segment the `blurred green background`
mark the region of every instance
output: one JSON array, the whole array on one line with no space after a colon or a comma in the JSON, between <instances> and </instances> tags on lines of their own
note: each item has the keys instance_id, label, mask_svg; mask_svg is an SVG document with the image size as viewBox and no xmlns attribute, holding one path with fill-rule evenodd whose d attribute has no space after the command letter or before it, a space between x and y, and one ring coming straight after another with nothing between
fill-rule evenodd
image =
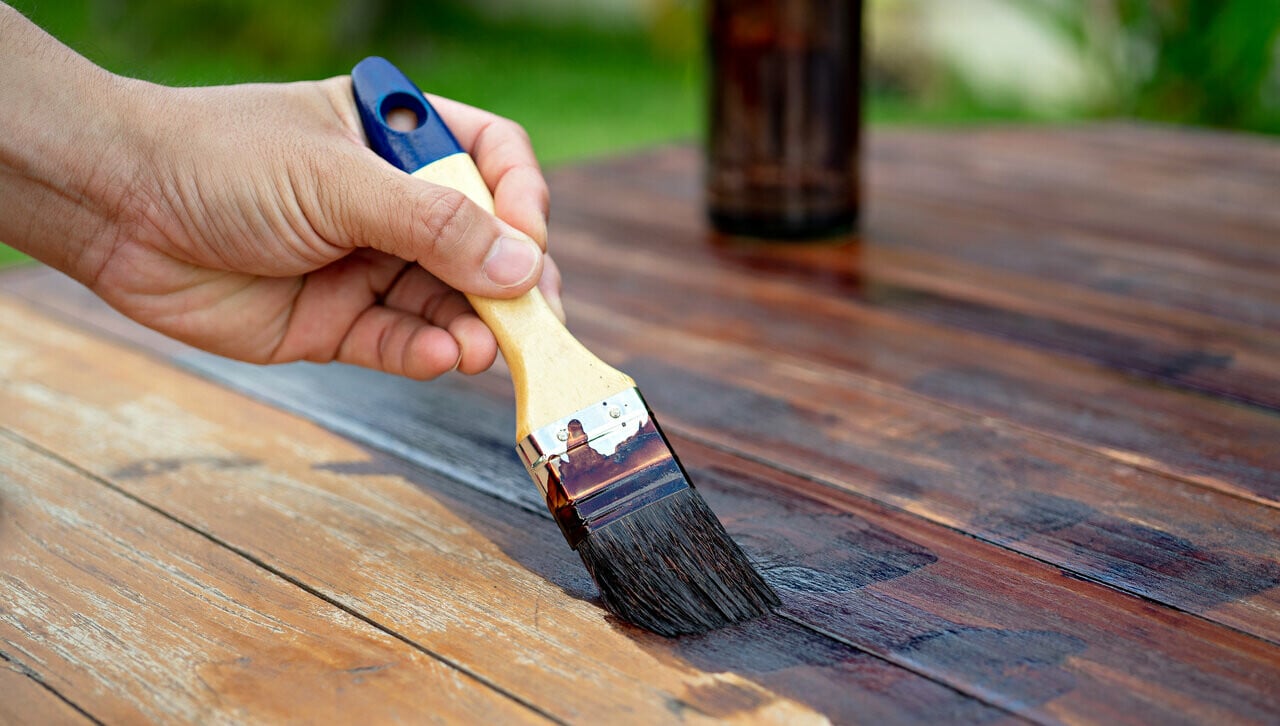
<instances>
[{"instance_id":1,"label":"blurred green background","mask_svg":"<svg viewBox=\"0 0 1280 726\"><path fill-rule=\"evenodd\" d=\"M364 55L382 54L404 68L424 89L492 110L524 124L544 165L700 136L703 112L703 0L233 0L10 0L11 4L68 45L114 72L178 86L311 79L344 73ZM866 115L870 123L954 124L997 120L1035 122L1124 117L1280 134L1280 1L1265 0L868 0L866 7ZM21 257L0 245L0 265Z\"/></svg>"}]
</instances>

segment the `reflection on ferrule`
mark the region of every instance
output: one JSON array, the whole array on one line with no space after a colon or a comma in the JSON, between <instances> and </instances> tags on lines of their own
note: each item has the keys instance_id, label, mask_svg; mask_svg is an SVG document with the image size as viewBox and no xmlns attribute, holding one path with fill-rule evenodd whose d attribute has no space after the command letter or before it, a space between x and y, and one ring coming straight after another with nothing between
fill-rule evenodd
<instances>
[{"instance_id":1,"label":"reflection on ferrule","mask_svg":"<svg viewBox=\"0 0 1280 726\"><path fill-rule=\"evenodd\" d=\"M585 444L602 456L611 456L624 441L635 436L650 419L651 415L637 388L632 388L612 396L599 404L579 411L570 416L543 426L518 443L517 448L523 462L545 498L547 491L548 473L545 468L552 459L566 460L570 451Z\"/></svg>"},{"instance_id":2,"label":"reflection on ferrule","mask_svg":"<svg viewBox=\"0 0 1280 726\"><path fill-rule=\"evenodd\" d=\"M539 429L518 444L517 450L572 547L592 531L659 499L689 486L688 480L638 390L632 388Z\"/></svg>"}]
</instances>

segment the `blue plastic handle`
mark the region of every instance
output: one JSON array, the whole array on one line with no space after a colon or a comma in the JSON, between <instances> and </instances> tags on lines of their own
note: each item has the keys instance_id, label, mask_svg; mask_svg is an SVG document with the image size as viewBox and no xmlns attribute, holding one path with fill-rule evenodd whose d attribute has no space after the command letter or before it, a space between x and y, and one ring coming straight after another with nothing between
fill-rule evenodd
<instances>
[{"instance_id":1,"label":"blue plastic handle","mask_svg":"<svg viewBox=\"0 0 1280 726\"><path fill-rule=\"evenodd\" d=\"M366 58L357 64L352 71L353 92L363 126L372 149L382 157L404 171L412 173L437 160L463 151L462 147L419 89L396 67L384 58L374 56ZM386 114L400 107L416 113L419 123L413 131L403 132L392 128L386 124Z\"/></svg>"}]
</instances>

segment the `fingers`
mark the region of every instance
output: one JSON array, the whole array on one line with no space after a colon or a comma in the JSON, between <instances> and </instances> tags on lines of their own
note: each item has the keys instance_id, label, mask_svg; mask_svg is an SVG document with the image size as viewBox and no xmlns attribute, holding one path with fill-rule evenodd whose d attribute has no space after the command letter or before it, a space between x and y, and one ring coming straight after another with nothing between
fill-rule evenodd
<instances>
[{"instance_id":1,"label":"fingers","mask_svg":"<svg viewBox=\"0 0 1280 726\"><path fill-rule=\"evenodd\" d=\"M466 374L476 374L488 369L496 359L498 347L493 334L475 314L470 305L460 293L449 288L417 266L405 272L383 299L383 306L413 314L435 326L448 330L458 344L461 353L456 370Z\"/></svg>"},{"instance_id":2,"label":"fingers","mask_svg":"<svg viewBox=\"0 0 1280 726\"><path fill-rule=\"evenodd\" d=\"M415 179L392 167L366 149L354 149L330 158L329 178L342 181L323 186L321 218L322 233L341 246L373 248L418 264L453 287L479 296L504 298L517 296L532 287L542 274L542 249L530 236L490 215L457 191Z\"/></svg>"},{"instance_id":3,"label":"fingers","mask_svg":"<svg viewBox=\"0 0 1280 726\"><path fill-rule=\"evenodd\" d=\"M335 356L338 361L375 369L420 380L430 379L454 369L459 363L463 352L451 332L429 324L420 317L401 311L379 306L371 306L358 316L344 338Z\"/></svg>"},{"instance_id":4,"label":"fingers","mask_svg":"<svg viewBox=\"0 0 1280 726\"><path fill-rule=\"evenodd\" d=\"M445 98L428 95L429 100L446 121L461 144L471 153L485 181L493 192L497 216L529 235L545 250L547 239L547 221L549 210L549 191L526 132L519 124L486 111Z\"/></svg>"},{"instance_id":5,"label":"fingers","mask_svg":"<svg viewBox=\"0 0 1280 726\"><path fill-rule=\"evenodd\" d=\"M546 256L544 260L542 277L537 286L553 311L563 324L566 320L561 295L562 278L557 265L550 256Z\"/></svg>"},{"instance_id":6,"label":"fingers","mask_svg":"<svg viewBox=\"0 0 1280 726\"><path fill-rule=\"evenodd\" d=\"M497 347L492 333L473 312L456 316L443 328L413 313L384 306L370 306L354 321L335 356L338 361L375 369L419 380L429 380L454 370L470 375L486 371L496 359Z\"/></svg>"},{"instance_id":7,"label":"fingers","mask_svg":"<svg viewBox=\"0 0 1280 726\"><path fill-rule=\"evenodd\" d=\"M356 252L306 277L290 312L285 336L270 358L270 363L302 359L320 362L336 360L422 380L433 378L455 369L471 375L488 369L496 359L497 345L492 332L475 316L463 295L414 265L372 250Z\"/></svg>"}]
</instances>

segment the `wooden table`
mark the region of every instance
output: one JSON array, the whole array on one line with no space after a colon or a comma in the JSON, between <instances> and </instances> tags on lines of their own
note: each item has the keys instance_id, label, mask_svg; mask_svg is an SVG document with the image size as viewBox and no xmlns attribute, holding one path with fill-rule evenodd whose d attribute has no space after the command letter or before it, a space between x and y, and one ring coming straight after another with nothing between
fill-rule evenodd
<instances>
[{"instance_id":1,"label":"wooden table","mask_svg":"<svg viewBox=\"0 0 1280 726\"><path fill-rule=\"evenodd\" d=\"M501 722L650 723L683 721L938 723L950 722L1277 723L1280 707L1280 144L1258 138L1123 125L1054 129L997 128L944 132L871 130L862 238L815 246L734 244L711 238L702 219L696 150L672 147L553 172L553 244L565 273L571 326L591 348L638 379L704 494L785 601L778 616L701 637L665 640L607 617L577 557L566 547L512 451L513 409L505 372L421 384L339 366L253 367L193 352L134 327L49 270L24 268L0 279L0 721L32 722Z\"/></svg>"}]
</instances>

